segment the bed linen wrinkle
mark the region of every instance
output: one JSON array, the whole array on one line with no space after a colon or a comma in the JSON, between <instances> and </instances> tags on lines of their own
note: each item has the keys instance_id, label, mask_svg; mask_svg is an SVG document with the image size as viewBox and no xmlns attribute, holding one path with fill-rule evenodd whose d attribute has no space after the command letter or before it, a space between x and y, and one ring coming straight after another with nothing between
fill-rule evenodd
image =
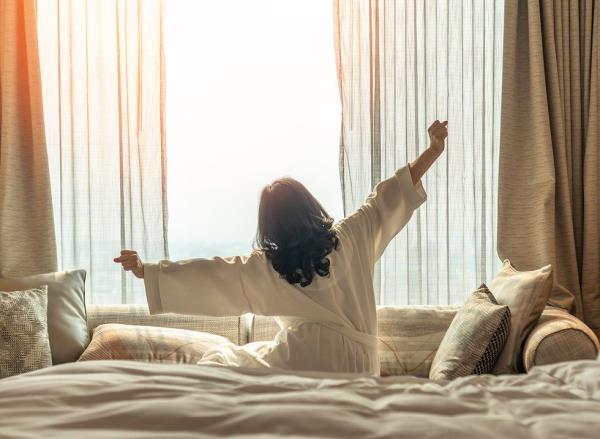
<instances>
[{"instance_id":1,"label":"bed linen wrinkle","mask_svg":"<svg viewBox=\"0 0 600 439\"><path fill-rule=\"evenodd\" d=\"M596 437L600 427L600 361L583 361L535 367L528 375L475 376L449 381L434 381L413 377L376 377L363 374L340 374L316 372L293 373L280 369L260 369L157 364L120 361L95 361L61 365L0 381L0 438L59 437L63 438L132 437L162 438L167 437L278 437L392 437L523 438Z\"/></svg>"}]
</instances>

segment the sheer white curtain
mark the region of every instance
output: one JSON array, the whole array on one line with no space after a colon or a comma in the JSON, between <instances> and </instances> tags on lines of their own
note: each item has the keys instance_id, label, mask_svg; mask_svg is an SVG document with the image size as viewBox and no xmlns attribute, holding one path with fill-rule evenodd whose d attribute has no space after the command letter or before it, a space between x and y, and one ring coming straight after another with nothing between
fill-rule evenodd
<instances>
[{"instance_id":1,"label":"sheer white curtain","mask_svg":"<svg viewBox=\"0 0 600 439\"><path fill-rule=\"evenodd\" d=\"M39 42L45 124L50 168L59 264L59 268L85 268L87 272L87 301L99 303L144 302L143 284L122 272L111 260L123 248L135 248L145 258L158 259L166 256L166 194L164 116L164 75L162 43L162 0L131 1L127 0L42 0L37 2Z\"/></svg>"},{"instance_id":2,"label":"sheer white curtain","mask_svg":"<svg viewBox=\"0 0 600 439\"><path fill-rule=\"evenodd\" d=\"M436 304L461 303L474 288L492 277L500 262L496 254L497 190L503 21L504 2L489 0L444 0L432 1L410 0L334 0L335 32L340 90L343 112L340 165L345 211L349 213L358 207L379 180L391 175L396 168L415 158L428 145L427 126L434 119L449 119L449 135L446 152L424 179L429 200L417 212L408 226L389 246L376 269L379 304Z\"/></svg>"}]
</instances>

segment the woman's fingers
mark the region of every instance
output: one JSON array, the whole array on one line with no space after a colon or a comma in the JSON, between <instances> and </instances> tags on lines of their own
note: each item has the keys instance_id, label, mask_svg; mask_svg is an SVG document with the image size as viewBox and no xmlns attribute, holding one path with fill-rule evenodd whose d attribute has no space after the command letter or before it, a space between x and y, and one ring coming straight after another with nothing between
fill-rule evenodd
<instances>
[{"instance_id":1,"label":"woman's fingers","mask_svg":"<svg viewBox=\"0 0 600 439\"><path fill-rule=\"evenodd\" d=\"M122 249L120 253L120 256L126 256L137 255L137 252L133 250Z\"/></svg>"},{"instance_id":2,"label":"woman's fingers","mask_svg":"<svg viewBox=\"0 0 600 439\"><path fill-rule=\"evenodd\" d=\"M443 121L435 120L431 125L428 130L430 141L430 146L439 153L443 152L444 148L444 142L448 135L448 128L447 130L448 121Z\"/></svg>"},{"instance_id":3,"label":"woman's fingers","mask_svg":"<svg viewBox=\"0 0 600 439\"><path fill-rule=\"evenodd\" d=\"M448 125L448 121L447 120L445 121L435 120L430 126L430 128L435 128L439 126L444 126L444 127Z\"/></svg>"},{"instance_id":4,"label":"woman's fingers","mask_svg":"<svg viewBox=\"0 0 600 439\"><path fill-rule=\"evenodd\" d=\"M142 261L136 251L130 250L121 250L120 255L112 260L116 263L120 263L125 271L132 271L136 277L140 278L144 278L144 270Z\"/></svg>"},{"instance_id":5,"label":"woman's fingers","mask_svg":"<svg viewBox=\"0 0 600 439\"><path fill-rule=\"evenodd\" d=\"M127 261L121 263L122 267L125 271L130 271L139 267L138 261Z\"/></svg>"},{"instance_id":6,"label":"woman's fingers","mask_svg":"<svg viewBox=\"0 0 600 439\"><path fill-rule=\"evenodd\" d=\"M448 131L447 126L449 121L445 121L441 122L437 120L431 125L431 126L429 130L432 134L437 135L442 135L446 136Z\"/></svg>"},{"instance_id":7,"label":"woman's fingers","mask_svg":"<svg viewBox=\"0 0 600 439\"><path fill-rule=\"evenodd\" d=\"M120 252L120 256L114 258L113 260L115 263L119 263L124 264L125 262L132 261L137 261L139 257L136 251L130 250L123 250Z\"/></svg>"},{"instance_id":8,"label":"woman's fingers","mask_svg":"<svg viewBox=\"0 0 600 439\"><path fill-rule=\"evenodd\" d=\"M435 120L430 126L428 129L428 132L432 133L436 133L443 132L440 130L447 130L448 121L444 121L442 122L438 120Z\"/></svg>"}]
</instances>

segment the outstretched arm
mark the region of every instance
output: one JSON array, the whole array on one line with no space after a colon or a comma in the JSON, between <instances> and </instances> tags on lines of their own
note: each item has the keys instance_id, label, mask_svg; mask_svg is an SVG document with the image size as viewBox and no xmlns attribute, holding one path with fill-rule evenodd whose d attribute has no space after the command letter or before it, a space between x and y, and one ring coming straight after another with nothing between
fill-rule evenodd
<instances>
[{"instance_id":1,"label":"outstretched arm","mask_svg":"<svg viewBox=\"0 0 600 439\"><path fill-rule=\"evenodd\" d=\"M280 277L262 252L254 252L249 256L171 261L164 260L157 263L144 263L134 250L124 250L114 261L121 264L126 271L131 271L138 277L144 279L149 309L151 314L170 312L184 314L194 314L218 316L238 315L248 312L262 315L289 316L337 322L341 324L345 322L336 314L322 306Z\"/></svg>"},{"instance_id":2,"label":"outstretched arm","mask_svg":"<svg viewBox=\"0 0 600 439\"><path fill-rule=\"evenodd\" d=\"M215 258L209 259L195 259L183 261L161 261L157 263L144 263L135 250L122 250L120 255L114 259L115 263L120 263L125 271L131 271L136 277L144 279L149 307L151 314L166 312L215 315L236 315L251 311L251 306L243 290L241 278L243 265L248 261L248 257Z\"/></svg>"},{"instance_id":3,"label":"outstretched arm","mask_svg":"<svg viewBox=\"0 0 600 439\"><path fill-rule=\"evenodd\" d=\"M404 227L410 219L413 213L426 199L426 194L420 180L444 150L444 142L447 135L447 122L435 121L429 129L430 145L418 158L408 165L398 169L393 176L379 183L365 202L355 213L339 222L337 226L342 233L350 237L359 249L359 253L365 255L370 263L375 263L380 257L388 244Z\"/></svg>"}]
</instances>

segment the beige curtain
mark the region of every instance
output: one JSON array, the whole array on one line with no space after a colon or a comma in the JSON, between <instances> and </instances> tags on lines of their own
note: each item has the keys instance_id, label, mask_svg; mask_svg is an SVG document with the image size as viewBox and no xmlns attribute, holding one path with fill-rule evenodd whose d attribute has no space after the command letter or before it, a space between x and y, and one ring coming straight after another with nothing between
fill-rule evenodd
<instances>
[{"instance_id":1,"label":"beige curtain","mask_svg":"<svg viewBox=\"0 0 600 439\"><path fill-rule=\"evenodd\" d=\"M167 219L164 102L163 0L38 0L38 8L42 82L55 216L59 263L61 268L81 267L87 270L87 301L98 303L145 303L143 283L124 273L112 260L121 248L134 248L149 261L167 257Z\"/></svg>"},{"instance_id":2,"label":"beige curtain","mask_svg":"<svg viewBox=\"0 0 600 439\"><path fill-rule=\"evenodd\" d=\"M0 277L25 275L56 270L56 253L47 157L45 140L36 25L35 0L0 0Z\"/></svg>"},{"instance_id":3,"label":"beige curtain","mask_svg":"<svg viewBox=\"0 0 600 439\"><path fill-rule=\"evenodd\" d=\"M424 178L429 200L417 211L409 224L388 247L375 272L377 303L390 305L463 303L473 289L492 278L500 263L496 253L496 196L501 82L503 2L483 0L462 1L450 0L427 1L415 0L335 0L334 6L336 48L342 109L341 160L340 164L344 206L347 215L358 207L377 183L414 158L428 146L427 125L436 119L449 119L449 136L446 152Z\"/></svg>"},{"instance_id":4,"label":"beige curtain","mask_svg":"<svg viewBox=\"0 0 600 439\"><path fill-rule=\"evenodd\" d=\"M600 328L600 168L600 4L593 0L568 1L510 0L506 6L499 189L498 252L502 258L510 258L518 269L531 269L549 263L554 265L556 283L550 302L554 305L572 310L599 334Z\"/></svg>"}]
</instances>

